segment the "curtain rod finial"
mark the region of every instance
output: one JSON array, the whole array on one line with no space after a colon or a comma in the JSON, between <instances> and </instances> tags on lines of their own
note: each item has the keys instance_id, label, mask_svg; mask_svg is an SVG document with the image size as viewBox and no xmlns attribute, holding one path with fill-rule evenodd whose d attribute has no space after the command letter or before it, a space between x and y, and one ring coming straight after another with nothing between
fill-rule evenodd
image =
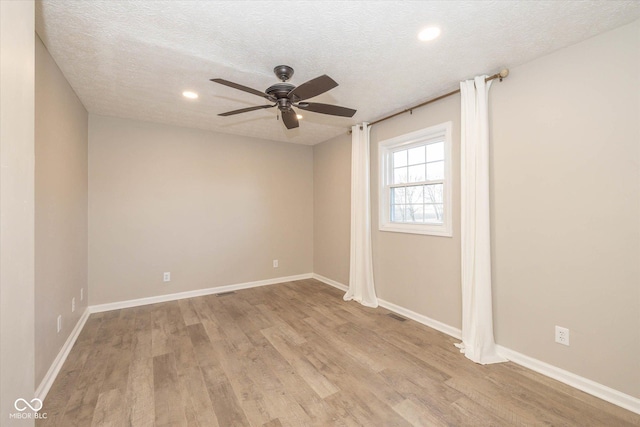
<instances>
[{"instance_id":1,"label":"curtain rod finial","mask_svg":"<svg viewBox=\"0 0 640 427\"><path fill-rule=\"evenodd\" d=\"M504 78L508 76L509 74L509 70L505 68L506 69L501 70L499 74L500 76L500 78Z\"/></svg>"}]
</instances>

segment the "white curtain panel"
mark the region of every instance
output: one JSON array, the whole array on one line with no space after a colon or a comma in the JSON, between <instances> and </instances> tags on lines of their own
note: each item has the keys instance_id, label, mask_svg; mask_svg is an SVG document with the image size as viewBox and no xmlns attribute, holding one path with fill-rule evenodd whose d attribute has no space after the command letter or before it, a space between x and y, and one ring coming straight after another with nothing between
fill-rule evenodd
<instances>
[{"instance_id":1,"label":"white curtain panel","mask_svg":"<svg viewBox=\"0 0 640 427\"><path fill-rule=\"evenodd\" d=\"M369 138L370 128L368 123L352 126L352 157L351 180L351 230L350 253L350 271L349 288L343 300L354 300L368 307L378 307L378 302L375 291L372 262L371 226L370 189L370 142Z\"/></svg>"},{"instance_id":2,"label":"white curtain panel","mask_svg":"<svg viewBox=\"0 0 640 427\"><path fill-rule=\"evenodd\" d=\"M489 181L489 142L488 97L491 81L485 82L486 76L477 76L475 80L461 81L461 192L462 206L461 219L462 263L462 344L456 344L469 359L477 363L486 364L506 361L497 354L493 333L492 288L491 281Z\"/></svg>"}]
</instances>

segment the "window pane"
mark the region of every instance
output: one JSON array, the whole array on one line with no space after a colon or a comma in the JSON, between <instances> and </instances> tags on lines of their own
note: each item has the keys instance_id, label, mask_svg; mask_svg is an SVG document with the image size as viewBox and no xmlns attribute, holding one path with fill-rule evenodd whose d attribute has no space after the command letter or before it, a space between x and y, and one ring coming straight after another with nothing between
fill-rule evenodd
<instances>
[{"instance_id":1,"label":"window pane","mask_svg":"<svg viewBox=\"0 0 640 427\"><path fill-rule=\"evenodd\" d=\"M407 150L401 150L403 151L398 151L393 154L393 168L405 166L407 165Z\"/></svg>"},{"instance_id":2,"label":"window pane","mask_svg":"<svg viewBox=\"0 0 640 427\"><path fill-rule=\"evenodd\" d=\"M406 192L404 187L400 188L392 188L391 191L391 203L395 205L400 204L404 204L405 202L405 196Z\"/></svg>"},{"instance_id":3,"label":"window pane","mask_svg":"<svg viewBox=\"0 0 640 427\"><path fill-rule=\"evenodd\" d=\"M408 182L420 182L425 181L425 164L421 164L419 165L409 166L408 169Z\"/></svg>"},{"instance_id":4,"label":"window pane","mask_svg":"<svg viewBox=\"0 0 640 427\"><path fill-rule=\"evenodd\" d=\"M435 184L431 185L424 185L424 199L425 203L443 203L443 184Z\"/></svg>"},{"instance_id":5,"label":"window pane","mask_svg":"<svg viewBox=\"0 0 640 427\"><path fill-rule=\"evenodd\" d=\"M436 143L427 145L426 151L427 153L427 161L432 162L442 160L444 160L444 142L440 142Z\"/></svg>"},{"instance_id":6,"label":"window pane","mask_svg":"<svg viewBox=\"0 0 640 427\"><path fill-rule=\"evenodd\" d=\"M435 205L434 206L436 211L436 215L439 223L443 222L443 204L437 204Z\"/></svg>"},{"instance_id":7,"label":"window pane","mask_svg":"<svg viewBox=\"0 0 640 427\"><path fill-rule=\"evenodd\" d=\"M421 146L419 147L413 148L408 150L408 159L409 165L413 165L423 163L425 163L425 146Z\"/></svg>"},{"instance_id":8,"label":"window pane","mask_svg":"<svg viewBox=\"0 0 640 427\"><path fill-rule=\"evenodd\" d=\"M436 162L427 164L427 180L433 180L444 179L444 161L440 161Z\"/></svg>"},{"instance_id":9,"label":"window pane","mask_svg":"<svg viewBox=\"0 0 640 427\"><path fill-rule=\"evenodd\" d=\"M405 188L405 192L407 199L407 203L420 204L424 203L424 186L410 186Z\"/></svg>"},{"instance_id":10,"label":"window pane","mask_svg":"<svg viewBox=\"0 0 640 427\"><path fill-rule=\"evenodd\" d=\"M404 183L408 182L407 179L407 168L405 167L401 167L399 168L395 168L394 171L393 183L396 184Z\"/></svg>"},{"instance_id":11,"label":"window pane","mask_svg":"<svg viewBox=\"0 0 640 427\"><path fill-rule=\"evenodd\" d=\"M407 205L406 212L406 217L405 222L412 222L419 223L424 222L424 205L420 204L413 204L411 205Z\"/></svg>"},{"instance_id":12,"label":"window pane","mask_svg":"<svg viewBox=\"0 0 640 427\"><path fill-rule=\"evenodd\" d=\"M391 207L391 221L394 222L403 222L404 220L404 205L395 205Z\"/></svg>"},{"instance_id":13,"label":"window pane","mask_svg":"<svg viewBox=\"0 0 640 427\"><path fill-rule=\"evenodd\" d=\"M426 204L428 205L424 205L424 216L425 222L432 223L442 223L442 205L432 205ZM441 208L436 209L436 206L438 206Z\"/></svg>"}]
</instances>

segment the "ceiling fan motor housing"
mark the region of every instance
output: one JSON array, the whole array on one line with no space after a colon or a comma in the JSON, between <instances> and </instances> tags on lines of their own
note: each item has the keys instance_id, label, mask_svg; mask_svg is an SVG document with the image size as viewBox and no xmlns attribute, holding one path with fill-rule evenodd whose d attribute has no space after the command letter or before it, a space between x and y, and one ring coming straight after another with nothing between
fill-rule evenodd
<instances>
[{"instance_id":1,"label":"ceiling fan motor housing","mask_svg":"<svg viewBox=\"0 0 640 427\"><path fill-rule=\"evenodd\" d=\"M291 91L296 87L289 83L281 82L283 83L277 83L269 87L265 92L269 95L276 100L279 110L288 110L291 108L291 104L296 102L300 99L294 95L292 98L287 97Z\"/></svg>"}]
</instances>

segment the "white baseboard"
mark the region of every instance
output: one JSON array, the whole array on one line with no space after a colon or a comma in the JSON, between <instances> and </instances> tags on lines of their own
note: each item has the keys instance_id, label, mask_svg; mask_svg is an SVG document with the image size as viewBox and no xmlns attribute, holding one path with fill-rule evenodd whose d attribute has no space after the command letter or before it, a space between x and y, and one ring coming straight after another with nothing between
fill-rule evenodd
<instances>
[{"instance_id":1,"label":"white baseboard","mask_svg":"<svg viewBox=\"0 0 640 427\"><path fill-rule=\"evenodd\" d=\"M580 390L606 401L636 413L640 414L640 399L631 396L596 382L549 364L517 352L497 344L498 354L517 364L554 379Z\"/></svg>"},{"instance_id":2,"label":"white baseboard","mask_svg":"<svg viewBox=\"0 0 640 427\"><path fill-rule=\"evenodd\" d=\"M312 272L300 275L281 277L270 279L216 287L163 295L103 304L93 305L89 307L91 313L95 313L158 303L213 294L228 292L244 289L280 283L313 278Z\"/></svg>"},{"instance_id":3,"label":"white baseboard","mask_svg":"<svg viewBox=\"0 0 640 427\"><path fill-rule=\"evenodd\" d=\"M45 375L43 379L35 391L35 396L42 401L44 401L48 392L50 389L58 374L84 326L90 314L89 308L87 307L64 344Z\"/></svg>"},{"instance_id":4,"label":"white baseboard","mask_svg":"<svg viewBox=\"0 0 640 427\"><path fill-rule=\"evenodd\" d=\"M509 349L497 344L498 354L512 362L554 379L606 401L636 413L640 414L640 399L631 396L591 380ZM378 299L379 305L389 310L456 338L461 340L461 330L387 301L382 299ZM314 273L313 278L339 289L346 291L349 287L336 281Z\"/></svg>"},{"instance_id":5,"label":"white baseboard","mask_svg":"<svg viewBox=\"0 0 640 427\"><path fill-rule=\"evenodd\" d=\"M461 333L460 329L455 328L438 321L382 299L378 298L378 302L380 306L405 317L413 320L456 338L461 340ZM324 283L344 291L348 291L348 286L334 280L314 273L312 277Z\"/></svg>"},{"instance_id":6,"label":"white baseboard","mask_svg":"<svg viewBox=\"0 0 640 427\"><path fill-rule=\"evenodd\" d=\"M315 273L313 273L313 278L331 286L332 286L345 292L348 290L348 286L345 285L336 281Z\"/></svg>"},{"instance_id":7,"label":"white baseboard","mask_svg":"<svg viewBox=\"0 0 640 427\"><path fill-rule=\"evenodd\" d=\"M457 339L461 339L461 330L431 318L415 312L382 299L378 299L379 305L389 310L422 324L451 336Z\"/></svg>"}]
</instances>

